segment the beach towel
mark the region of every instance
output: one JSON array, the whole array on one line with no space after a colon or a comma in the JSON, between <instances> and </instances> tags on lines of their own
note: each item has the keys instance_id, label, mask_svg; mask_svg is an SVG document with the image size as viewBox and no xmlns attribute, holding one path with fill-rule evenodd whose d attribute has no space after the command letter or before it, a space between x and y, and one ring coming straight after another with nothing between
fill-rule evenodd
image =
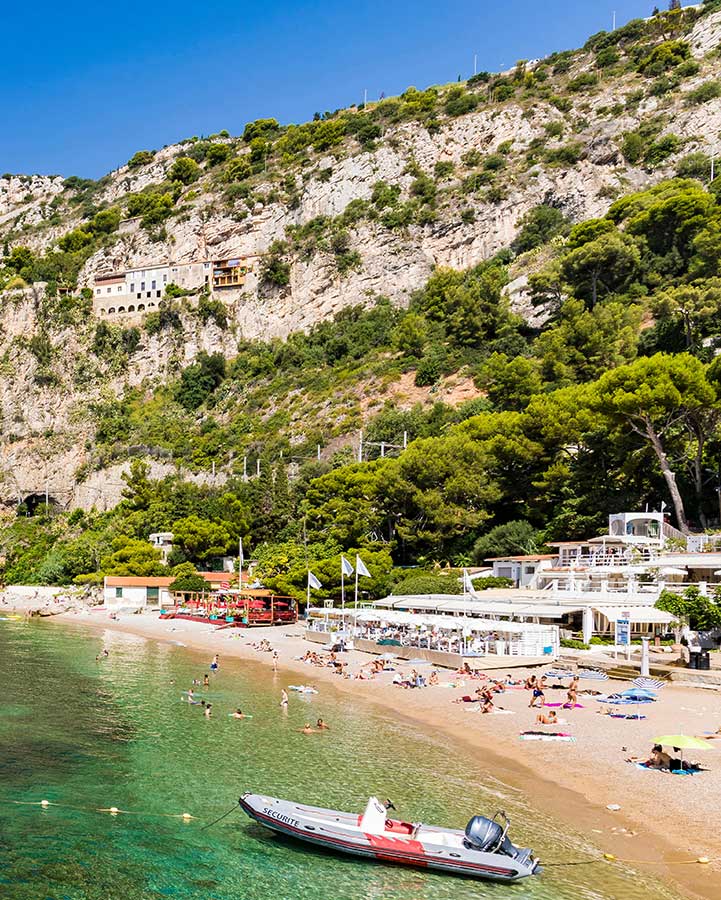
<instances>
[{"instance_id":1,"label":"beach towel","mask_svg":"<svg viewBox=\"0 0 721 900\"><path fill-rule=\"evenodd\" d=\"M696 766L693 766L687 769L674 769L670 770L654 768L643 763L637 762L633 764L636 768L648 771L667 773L673 775L692 775L701 773L703 770Z\"/></svg>"},{"instance_id":2,"label":"beach towel","mask_svg":"<svg viewBox=\"0 0 721 900\"><path fill-rule=\"evenodd\" d=\"M576 738L570 734L562 733L546 733L531 731L527 732L521 732L519 738L524 741L559 742L575 742Z\"/></svg>"},{"instance_id":3,"label":"beach towel","mask_svg":"<svg viewBox=\"0 0 721 900\"><path fill-rule=\"evenodd\" d=\"M543 706L553 708L565 708L569 709L572 708L570 703L565 703L555 702L553 703L547 703ZM581 704L576 703L573 708L586 708Z\"/></svg>"},{"instance_id":4,"label":"beach towel","mask_svg":"<svg viewBox=\"0 0 721 900\"><path fill-rule=\"evenodd\" d=\"M599 702L611 705L630 705L634 706L656 702L651 698L627 698L612 694L605 696L603 695L593 698Z\"/></svg>"},{"instance_id":5,"label":"beach towel","mask_svg":"<svg viewBox=\"0 0 721 900\"><path fill-rule=\"evenodd\" d=\"M609 713L609 717L617 719L634 720L641 720L646 719L647 716L633 713L626 714L620 713Z\"/></svg>"}]
</instances>

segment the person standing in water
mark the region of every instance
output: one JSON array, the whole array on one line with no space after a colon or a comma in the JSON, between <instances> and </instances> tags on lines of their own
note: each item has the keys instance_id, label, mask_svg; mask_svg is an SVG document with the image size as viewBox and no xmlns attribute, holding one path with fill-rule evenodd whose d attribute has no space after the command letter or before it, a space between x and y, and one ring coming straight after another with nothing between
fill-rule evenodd
<instances>
[{"instance_id":1,"label":"person standing in water","mask_svg":"<svg viewBox=\"0 0 721 900\"><path fill-rule=\"evenodd\" d=\"M206 673L203 678L203 686L205 687L209 686L209 677Z\"/></svg>"},{"instance_id":2,"label":"person standing in water","mask_svg":"<svg viewBox=\"0 0 721 900\"><path fill-rule=\"evenodd\" d=\"M280 706L284 708L288 708L288 701L289 703L288 695L285 689L282 689L281 693L281 697Z\"/></svg>"},{"instance_id":3,"label":"person standing in water","mask_svg":"<svg viewBox=\"0 0 721 900\"><path fill-rule=\"evenodd\" d=\"M276 650L274 650L272 655L273 669L274 672L277 672L278 664L278 654Z\"/></svg>"},{"instance_id":4,"label":"person standing in water","mask_svg":"<svg viewBox=\"0 0 721 900\"><path fill-rule=\"evenodd\" d=\"M212 704L210 703L205 703L204 715L206 718L210 718L212 714L211 712Z\"/></svg>"},{"instance_id":5,"label":"person standing in water","mask_svg":"<svg viewBox=\"0 0 721 900\"><path fill-rule=\"evenodd\" d=\"M210 665L210 671L217 672L219 668L219 658L218 654L215 654L212 661Z\"/></svg>"}]
</instances>

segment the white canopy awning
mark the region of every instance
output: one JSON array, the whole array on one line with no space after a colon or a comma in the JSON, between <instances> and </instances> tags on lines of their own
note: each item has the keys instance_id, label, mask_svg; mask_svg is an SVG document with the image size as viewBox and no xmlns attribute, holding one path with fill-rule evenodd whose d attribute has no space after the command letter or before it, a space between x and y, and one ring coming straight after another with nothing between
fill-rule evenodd
<instances>
[{"instance_id":1,"label":"white canopy awning","mask_svg":"<svg viewBox=\"0 0 721 900\"><path fill-rule=\"evenodd\" d=\"M485 633L493 632L506 634L537 633L550 634L557 626L505 621L475 617L440 615L430 615L422 613L412 613L396 610L361 610L356 618L360 622L377 622L381 624L398 625L453 631L467 630Z\"/></svg>"},{"instance_id":2,"label":"white canopy awning","mask_svg":"<svg viewBox=\"0 0 721 900\"><path fill-rule=\"evenodd\" d=\"M615 622L620 618L624 618L625 613L629 614L630 623L643 624L670 624L677 621L674 616L667 612L655 608L651 606L645 606L643 607L632 607L628 609L624 609L620 607L595 607L596 611L604 616L611 622Z\"/></svg>"}]
</instances>

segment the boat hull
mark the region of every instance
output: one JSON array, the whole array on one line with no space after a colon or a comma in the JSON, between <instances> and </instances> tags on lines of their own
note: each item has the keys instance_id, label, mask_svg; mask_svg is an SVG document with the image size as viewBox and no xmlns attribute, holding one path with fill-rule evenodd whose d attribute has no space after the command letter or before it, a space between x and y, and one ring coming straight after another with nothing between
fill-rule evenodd
<instances>
[{"instance_id":1,"label":"boat hull","mask_svg":"<svg viewBox=\"0 0 721 900\"><path fill-rule=\"evenodd\" d=\"M270 830L307 843L330 850L380 862L428 869L455 875L502 882L514 882L540 871L536 861L519 861L499 853L488 853L463 847L463 832L419 826L421 839L400 831L408 826L403 823L390 821L384 834L367 834L360 829L360 816L352 814L310 807L260 795L246 794L240 800L240 806L247 815Z\"/></svg>"}]
</instances>

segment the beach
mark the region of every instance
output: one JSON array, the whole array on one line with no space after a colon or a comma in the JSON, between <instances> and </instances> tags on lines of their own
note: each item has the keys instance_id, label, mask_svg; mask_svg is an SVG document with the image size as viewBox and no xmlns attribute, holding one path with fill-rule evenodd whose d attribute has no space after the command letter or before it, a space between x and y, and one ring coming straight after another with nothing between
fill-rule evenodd
<instances>
[{"instance_id":1,"label":"beach","mask_svg":"<svg viewBox=\"0 0 721 900\"><path fill-rule=\"evenodd\" d=\"M625 760L630 755L646 758L656 735L674 733L702 735L721 726L721 696L720 692L666 685L658 702L644 707L645 721L613 719L598 714L599 702L580 695L581 709L557 711L565 723L557 729L574 735L575 743L523 742L518 732L535 728L537 709L528 709L529 691L510 688L497 701L504 713L482 715L475 704L451 702L474 691L480 682L468 680L454 688L440 686L406 690L391 683L392 673L386 672L372 680L342 678L329 667L316 667L298 659L319 646L303 640L303 625L269 628L216 630L203 624L177 620L160 620L157 614L127 615L115 620L97 611L54 616L52 621L70 622L103 631L119 631L207 653L208 665L213 655L251 660L272 666L272 654L253 647L267 640L278 654L279 684L311 684L321 693L344 692L384 708L400 719L412 720L426 733L442 733L454 743L483 756L484 763L499 778L528 792L540 806L587 834L599 850L635 866L647 867L658 877L676 883L687 897L717 898L721 864L721 838L714 824L721 798L721 753L714 751L689 755L706 769L697 775L683 777L638 768ZM350 650L341 656L352 674L374 657ZM617 689L621 682L586 682L584 687ZM566 691L547 691L548 702L563 702ZM439 670L441 683L454 680L448 670ZM705 865L695 861L704 856L711 861ZM410 666L400 665L400 671L410 672ZM517 679L525 670L513 670ZM298 702L291 691L290 703Z\"/></svg>"}]
</instances>

